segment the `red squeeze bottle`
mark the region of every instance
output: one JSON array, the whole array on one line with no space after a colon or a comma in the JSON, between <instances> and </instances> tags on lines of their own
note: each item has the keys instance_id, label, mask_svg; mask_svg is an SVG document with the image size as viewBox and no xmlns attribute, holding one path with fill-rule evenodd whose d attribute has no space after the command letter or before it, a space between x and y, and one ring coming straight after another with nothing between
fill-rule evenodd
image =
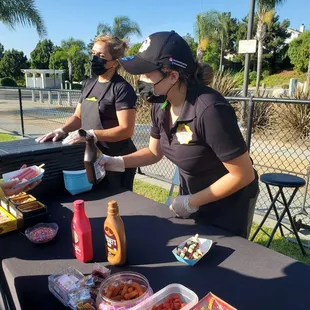
<instances>
[{"instance_id":1,"label":"red squeeze bottle","mask_svg":"<svg viewBox=\"0 0 310 310\"><path fill-rule=\"evenodd\" d=\"M84 202L83 200L75 200L74 203L74 214L71 227L72 229L73 247L76 258L82 262L88 262L93 260L92 232L90 222L88 218L85 213Z\"/></svg>"}]
</instances>

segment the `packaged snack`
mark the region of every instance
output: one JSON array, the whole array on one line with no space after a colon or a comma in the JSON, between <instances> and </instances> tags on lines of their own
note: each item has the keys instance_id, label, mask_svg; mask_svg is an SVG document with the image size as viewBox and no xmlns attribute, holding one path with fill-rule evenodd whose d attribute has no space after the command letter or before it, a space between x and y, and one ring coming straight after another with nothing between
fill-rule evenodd
<instances>
[{"instance_id":1,"label":"packaged snack","mask_svg":"<svg viewBox=\"0 0 310 310\"><path fill-rule=\"evenodd\" d=\"M237 310L237 309L233 307L215 295L211 292L208 293L208 294L193 307L189 310L206 310L204 309L213 310Z\"/></svg>"},{"instance_id":2,"label":"packaged snack","mask_svg":"<svg viewBox=\"0 0 310 310\"><path fill-rule=\"evenodd\" d=\"M18 226L17 223L17 219L0 206L0 235L3 234L16 230L17 230Z\"/></svg>"}]
</instances>

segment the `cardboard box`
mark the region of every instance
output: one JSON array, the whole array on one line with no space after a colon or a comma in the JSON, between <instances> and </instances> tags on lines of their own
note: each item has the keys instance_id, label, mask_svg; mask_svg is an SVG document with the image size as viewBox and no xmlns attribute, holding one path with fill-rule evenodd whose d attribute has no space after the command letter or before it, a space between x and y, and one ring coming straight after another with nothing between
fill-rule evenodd
<instances>
[{"instance_id":1,"label":"cardboard box","mask_svg":"<svg viewBox=\"0 0 310 310\"><path fill-rule=\"evenodd\" d=\"M5 210L4 208L0 207L0 235L13 231L17 230L17 219Z\"/></svg>"},{"instance_id":2,"label":"cardboard box","mask_svg":"<svg viewBox=\"0 0 310 310\"><path fill-rule=\"evenodd\" d=\"M211 292L208 293L208 294L193 307L192 306L191 310L207 310L205 309L212 310L237 310L237 309L233 307L215 295Z\"/></svg>"}]
</instances>

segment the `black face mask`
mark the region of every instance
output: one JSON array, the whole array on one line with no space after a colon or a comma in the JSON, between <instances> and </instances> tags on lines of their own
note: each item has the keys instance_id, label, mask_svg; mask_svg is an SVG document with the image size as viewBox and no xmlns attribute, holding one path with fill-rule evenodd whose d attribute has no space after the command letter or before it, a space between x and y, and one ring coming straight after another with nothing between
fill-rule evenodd
<instances>
[{"instance_id":1,"label":"black face mask","mask_svg":"<svg viewBox=\"0 0 310 310\"><path fill-rule=\"evenodd\" d=\"M138 83L138 87L140 95L142 99L151 103L164 103L167 99L167 95L158 95L158 96L154 94L154 86L160 83L165 77L158 82L154 84L149 82L141 81L139 79Z\"/></svg>"},{"instance_id":2,"label":"black face mask","mask_svg":"<svg viewBox=\"0 0 310 310\"><path fill-rule=\"evenodd\" d=\"M99 76L99 75L103 75L104 73L108 71L109 70L105 68L105 66L107 62L107 60L99 57L100 56L93 55L91 61L91 68L92 72Z\"/></svg>"}]
</instances>

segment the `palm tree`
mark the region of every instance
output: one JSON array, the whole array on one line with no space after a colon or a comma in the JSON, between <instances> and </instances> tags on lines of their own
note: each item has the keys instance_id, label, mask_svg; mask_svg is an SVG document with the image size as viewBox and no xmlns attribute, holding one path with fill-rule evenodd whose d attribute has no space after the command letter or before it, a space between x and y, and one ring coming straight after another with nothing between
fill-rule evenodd
<instances>
[{"instance_id":1,"label":"palm tree","mask_svg":"<svg viewBox=\"0 0 310 310\"><path fill-rule=\"evenodd\" d=\"M222 66L223 62L224 54L228 44L228 28L227 19L225 19L224 15L219 12L213 10L202 14L198 14L196 18L196 24L195 26L198 39L197 57L198 61L202 62L203 54L207 47L209 42L213 41L220 41L220 64L219 69L222 70Z\"/></svg>"},{"instance_id":2,"label":"palm tree","mask_svg":"<svg viewBox=\"0 0 310 310\"><path fill-rule=\"evenodd\" d=\"M54 61L61 60L66 60L68 63L68 70L70 86L71 88L72 80L72 62L75 57L80 53L85 53L86 55L86 47L84 42L80 40L77 40L71 37L67 40L63 40L61 43L60 49L55 52L54 57Z\"/></svg>"},{"instance_id":3,"label":"palm tree","mask_svg":"<svg viewBox=\"0 0 310 310\"><path fill-rule=\"evenodd\" d=\"M0 1L0 22L1 22L9 27L14 30L16 25L20 24L23 26L27 25L35 27L40 37L44 37L47 33L44 23L43 19L35 4L34 0L8 0L4 1Z\"/></svg>"},{"instance_id":4,"label":"palm tree","mask_svg":"<svg viewBox=\"0 0 310 310\"><path fill-rule=\"evenodd\" d=\"M283 4L285 0L258 0L257 5L257 17L258 21L256 34L256 38L258 42L257 61L257 70L256 91L258 92L260 84L262 70L263 50L263 46L266 35L267 30L267 26L272 22L275 12L276 6Z\"/></svg>"},{"instance_id":5,"label":"palm tree","mask_svg":"<svg viewBox=\"0 0 310 310\"><path fill-rule=\"evenodd\" d=\"M139 25L135 22L130 20L130 18L125 16L119 16L114 18L114 21L112 26L106 23L100 23L97 27L97 35L104 34L112 35L121 39L127 38L128 39L130 35L137 35L141 36L141 31Z\"/></svg>"}]
</instances>

